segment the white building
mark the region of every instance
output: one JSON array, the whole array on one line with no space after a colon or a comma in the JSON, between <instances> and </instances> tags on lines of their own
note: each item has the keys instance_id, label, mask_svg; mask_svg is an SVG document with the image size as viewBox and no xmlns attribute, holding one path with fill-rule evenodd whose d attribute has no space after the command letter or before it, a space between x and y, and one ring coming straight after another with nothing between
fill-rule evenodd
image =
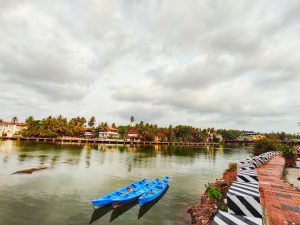
<instances>
[{"instance_id":1,"label":"white building","mask_svg":"<svg viewBox=\"0 0 300 225\"><path fill-rule=\"evenodd\" d=\"M129 140L136 140L140 141L140 135L137 131L133 130L129 130L126 135L128 141Z\"/></svg>"},{"instance_id":2,"label":"white building","mask_svg":"<svg viewBox=\"0 0 300 225\"><path fill-rule=\"evenodd\" d=\"M107 131L100 131L99 134L99 138L104 139L118 139L120 137L118 131L118 129L114 128L108 128Z\"/></svg>"},{"instance_id":3,"label":"white building","mask_svg":"<svg viewBox=\"0 0 300 225\"><path fill-rule=\"evenodd\" d=\"M12 137L19 134L22 130L23 129L25 128L25 124L24 123L12 122L0 122L0 137Z\"/></svg>"}]
</instances>

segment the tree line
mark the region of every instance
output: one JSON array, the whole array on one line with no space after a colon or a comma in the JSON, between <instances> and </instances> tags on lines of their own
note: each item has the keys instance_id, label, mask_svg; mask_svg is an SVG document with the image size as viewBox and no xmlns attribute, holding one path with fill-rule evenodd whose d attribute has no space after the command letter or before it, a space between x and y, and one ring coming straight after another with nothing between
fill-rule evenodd
<instances>
[{"instance_id":1,"label":"tree line","mask_svg":"<svg viewBox=\"0 0 300 225\"><path fill-rule=\"evenodd\" d=\"M133 130L140 134L141 139L148 141L153 141L155 137L159 137L161 141L171 141L176 142L180 141L189 142L205 142L203 141L220 142L219 138L220 134L225 140L235 140L242 132L248 132L243 130L223 129L218 129L210 128L204 129L196 128L191 126L181 125L165 127L158 127L158 125L144 122L134 123L135 119L134 116L129 117L129 125L121 125L117 126L115 123L109 124L105 122L96 123L96 118L93 116L88 119L79 116L69 119L60 115L56 117L49 116L40 120L36 119L32 116L30 116L25 120L26 128L22 130L21 135L25 137L50 137L50 138L67 136L72 137L79 137L83 135L87 128L90 129L95 137L99 137L99 132L103 132L108 131L109 127L117 128L121 138L125 138L128 131ZM281 140L291 139L299 137L294 134L288 134L284 132L272 133L266 134L267 136ZM17 122L18 118L14 116L11 121L13 122ZM4 120L0 120L0 122Z\"/></svg>"}]
</instances>

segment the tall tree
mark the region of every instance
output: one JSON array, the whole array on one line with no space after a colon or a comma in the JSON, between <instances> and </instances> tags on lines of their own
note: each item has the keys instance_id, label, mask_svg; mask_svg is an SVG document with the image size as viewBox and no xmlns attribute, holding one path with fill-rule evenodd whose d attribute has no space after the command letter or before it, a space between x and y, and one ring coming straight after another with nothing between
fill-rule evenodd
<instances>
[{"instance_id":1,"label":"tall tree","mask_svg":"<svg viewBox=\"0 0 300 225\"><path fill-rule=\"evenodd\" d=\"M15 123L19 121L18 120L17 116L16 116L12 117L12 118L11 122Z\"/></svg>"},{"instance_id":2,"label":"tall tree","mask_svg":"<svg viewBox=\"0 0 300 225\"><path fill-rule=\"evenodd\" d=\"M133 123L135 121L135 117L133 116L131 116L130 119L130 123Z\"/></svg>"},{"instance_id":3,"label":"tall tree","mask_svg":"<svg viewBox=\"0 0 300 225\"><path fill-rule=\"evenodd\" d=\"M88 124L89 127L94 127L96 120L94 116L92 116L89 121Z\"/></svg>"}]
</instances>

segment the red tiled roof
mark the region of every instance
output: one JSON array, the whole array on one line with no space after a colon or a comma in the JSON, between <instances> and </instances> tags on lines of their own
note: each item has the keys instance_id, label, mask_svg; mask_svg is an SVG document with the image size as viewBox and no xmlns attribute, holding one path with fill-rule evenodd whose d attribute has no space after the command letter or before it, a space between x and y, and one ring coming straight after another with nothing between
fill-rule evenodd
<instances>
[{"instance_id":1,"label":"red tiled roof","mask_svg":"<svg viewBox=\"0 0 300 225\"><path fill-rule=\"evenodd\" d=\"M119 130L116 128L109 127L108 130L109 131L117 132Z\"/></svg>"},{"instance_id":2,"label":"red tiled roof","mask_svg":"<svg viewBox=\"0 0 300 225\"><path fill-rule=\"evenodd\" d=\"M0 122L0 125L12 125L21 126L25 126L25 123L13 122Z\"/></svg>"},{"instance_id":3,"label":"red tiled roof","mask_svg":"<svg viewBox=\"0 0 300 225\"><path fill-rule=\"evenodd\" d=\"M129 134L140 134L136 131L134 130L130 130L126 133Z\"/></svg>"}]
</instances>

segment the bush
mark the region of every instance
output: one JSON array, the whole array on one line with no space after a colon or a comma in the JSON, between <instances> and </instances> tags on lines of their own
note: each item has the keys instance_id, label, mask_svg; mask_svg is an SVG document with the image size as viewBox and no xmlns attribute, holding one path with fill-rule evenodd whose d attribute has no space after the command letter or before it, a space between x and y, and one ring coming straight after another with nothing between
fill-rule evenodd
<instances>
[{"instance_id":1,"label":"bush","mask_svg":"<svg viewBox=\"0 0 300 225\"><path fill-rule=\"evenodd\" d=\"M277 146L277 150L282 152L284 158L288 159L292 159L296 157L296 150L293 148L286 145L278 144Z\"/></svg>"},{"instance_id":2,"label":"bush","mask_svg":"<svg viewBox=\"0 0 300 225\"><path fill-rule=\"evenodd\" d=\"M257 156L263 153L271 151L276 151L277 149L277 143L276 139L271 139L264 138L254 141L253 148L252 152L254 156Z\"/></svg>"},{"instance_id":3,"label":"bush","mask_svg":"<svg viewBox=\"0 0 300 225\"><path fill-rule=\"evenodd\" d=\"M220 191L216 189L211 187L210 185L207 189L208 197L210 200L215 200L220 201L223 197Z\"/></svg>"}]
</instances>

